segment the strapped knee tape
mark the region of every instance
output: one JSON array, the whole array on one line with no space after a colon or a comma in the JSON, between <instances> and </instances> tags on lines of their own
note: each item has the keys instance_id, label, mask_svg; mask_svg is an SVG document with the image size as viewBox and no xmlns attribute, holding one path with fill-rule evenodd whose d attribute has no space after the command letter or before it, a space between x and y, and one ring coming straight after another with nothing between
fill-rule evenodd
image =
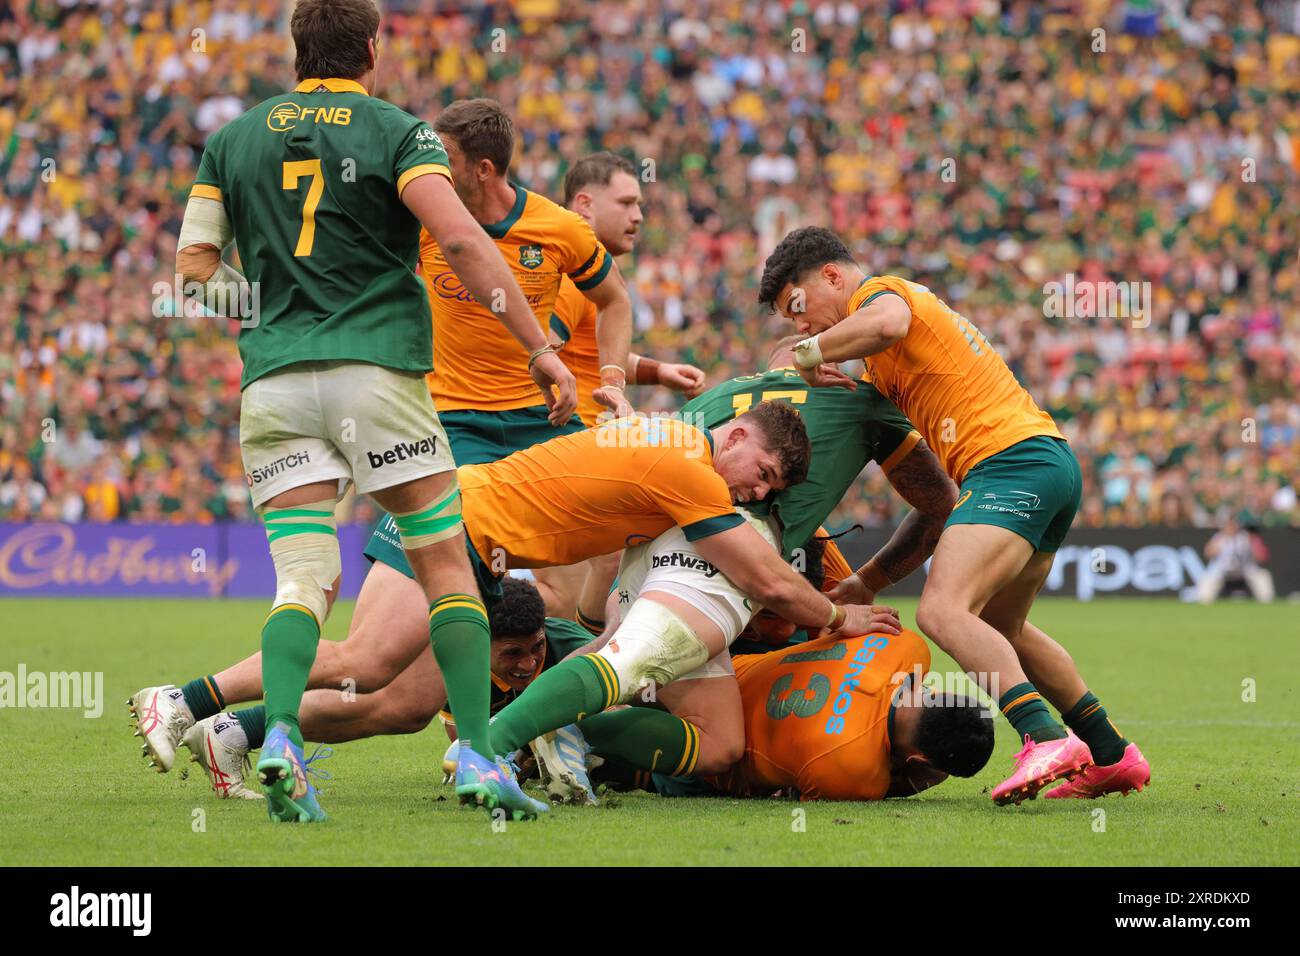
<instances>
[{"instance_id":1,"label":"strapped knee tape","mask_svg":"<svg viewBox=\"0 0 1300 956\"><path fill-rule=\"evenodd\" d=\"M331 499L287 508L259 507L258 512L264 524L276 573L277 591L272 609L291 604L301 605L311 611L322 626L327 615L328 603L325 592L332 588L341 571L341 564L334 511L334 501Z\"/></svg>"},{"instance_id":2,"label":"strapped knee tape","mask_svg":"<svg viewBox=\"0 0 1300 956\"><path fill-rule=\"evenodd\" d=\"M392 513L402 546L406 551L414 550L455 537L463 527L461 498L458 485L454 484L445 494L423 509L412 513L400 514Z\"/></svg>"},{"instance_id":3,"label":"strapped knee tape","mask_svg":"<svg viewBox=\"0 0 1300 956\"><path fill-rule=\"evenodd\" d=\"M596 653L613 667L619 679L619 703L627 703L636 697L650 682L663 686L703 665L710 657L709 651L691 628L676 614L663 605L649 599L639 599L632 604L610 641Z\"/></svg>"}]
</instances>

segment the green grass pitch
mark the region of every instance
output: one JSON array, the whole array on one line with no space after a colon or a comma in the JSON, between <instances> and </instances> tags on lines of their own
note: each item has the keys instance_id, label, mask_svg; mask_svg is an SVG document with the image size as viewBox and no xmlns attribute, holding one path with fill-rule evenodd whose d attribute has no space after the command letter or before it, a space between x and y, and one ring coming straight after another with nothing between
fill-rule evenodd
<instances>
[{"instance_id":1,"label":"green grass pitch","mask_svg":"<svg viewBox=\"0 0 1300 956\"><path fill-rule=\"evenodd\" d=\"M1142 746L1155 771L1147 792L1097 802L1036 800L1017 808L995 808L986 794L1009 770L1015 735L999 719L997 749L988 767L972 780L953 780L918 797L868 805L615 795L599 808L555 808L546 818L494 831L483 811L459 808L437 773L446 738L436 724L421 734L341 745L327 765L334 775L321 799L332 819L322 826L271 825L258 802L216 800L198 766L182 761L165 777L148 770L130 733L124 700L139 687L213 673L255 647L265 605L259 602L44 600L0 600L0 671L103 671L104 715L93 720L74 710L0 709L0 865L374 864L941 865L1294 865L1300 862L1300 613L1294 605L1229 602L1206 608L1161 600L1041 601L1033 619L1069 648L1118 725ZM327 637L342 638L351 608L341 604L327 627ZM957 669L936 653L935 670Z\"/></svg>"}]
</instances>

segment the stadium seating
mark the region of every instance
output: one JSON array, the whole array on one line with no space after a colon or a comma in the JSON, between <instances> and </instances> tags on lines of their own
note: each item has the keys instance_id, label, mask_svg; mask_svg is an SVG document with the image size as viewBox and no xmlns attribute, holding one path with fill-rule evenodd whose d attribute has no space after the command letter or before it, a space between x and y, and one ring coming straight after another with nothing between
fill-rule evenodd
<instances>
[{"instance_id":1,"label":"stadium seating","mask_svg":"<svg viewBox=\"0 0 1300 956\"><path fill-rule=\"evenodd\" d=\"M869 271L899 273L929 285L982 329L1066 432L1085 466L1083 525L1215 524L1230 512L1259 525L1300 525L1300 314L1294 224L1300 201L1300 49L1294 3L1237 5L1214 42L1170 17L1154 37L1125 35L1121 5L1078 3L893 2L894 15L860 12L855 3L771 2L747 19L739 2L645 0L634 8L615 3L434 3L388 2L380 64L386 98L429 118L454 97L489 94L506 104L518 123L517 178L554 196L570 161L595 148L623 150L644 170L647 221L631 266L640 349L700 364L714 381L760 368L772 338L789 330L754 304L758 273L767 252L787 229L814 222L841 232ZM232 327L160 308L154 284L169 282L180 216L206 135L245 107L293 84L292 59L280 0L84 4L19 1L0 10L0 509L0 520L219 521L250 516L238 448L238 363ZM1092 281L1151 283L1151 321L1046 317L1043 286L1070 273ZM831 524L890 525L904 508L873 470ZM635 400L646 409L672 407L674 396L640 390ZM1093 51L1088 38L1101 22L1111 54ZM1032 35L1033 54L1018 52L1017 39Z\"/></svg>"}]
</instances>

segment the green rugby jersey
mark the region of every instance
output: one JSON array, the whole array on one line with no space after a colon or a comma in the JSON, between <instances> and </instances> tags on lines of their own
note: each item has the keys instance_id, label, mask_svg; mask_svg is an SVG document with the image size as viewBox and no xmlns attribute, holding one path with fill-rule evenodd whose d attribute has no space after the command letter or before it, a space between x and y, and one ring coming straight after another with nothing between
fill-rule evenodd
<instances>
[{"instance_id":1,"label":"green rugby jersey","mask_svg":"<svg viewBox=\"0 0 1300 956\"><path fill-rule=\"evenodd\" d=\"M691 424L707 428L716 428L764 400L783 400L791 403L802 415L813 449L807 480L778 494L772 502L783 527L783 549L787 559L818 530L868 462L875 459L886 471L914 448L921 438L909 421L888 399L867 382L859 381L854 392L840 387L809 387L794 369L788 368L732 378L686 403L681 413Z\"/></svg>"},{"instance_id":2,"label":"green rugby jersey","mask_svg":"<svg viewBox=\"0 0 1300 956\"><path fill-rule=\"evenodd\" d=\"M545 617L544 630L547 642L547 648L543 664L539 673L553 666L571 653L594 639L593 635L573 620L551 617ZM493 672L491 676L492 686L489 708L490 715L495 715L520 695ZM446 721L454 722L449 703L440 716Z\"/></svg>"},{"instance_id":3,"label":"green rugby jersey","mask_svg":"<svg viewBox=\"0 0 1300 956\"><path fill-rule=\"evenodd\" d=\"M386 101L368 96L361 85L350 79L307 79L291 91L264 101L217 131L208 139L191 195L220 200L229 215L245 276L257 284L260 311L255 326L240 328L239 347L244 365L241 388L283 366L307 360L342 360L369 363L403 371L426 372L432 368L432 317L424 286L413 270L418 260L420 223L400 201L400 192L412 179L427 174L450 175L442 142L429 125Z\"/></svg>"}]
</instances>

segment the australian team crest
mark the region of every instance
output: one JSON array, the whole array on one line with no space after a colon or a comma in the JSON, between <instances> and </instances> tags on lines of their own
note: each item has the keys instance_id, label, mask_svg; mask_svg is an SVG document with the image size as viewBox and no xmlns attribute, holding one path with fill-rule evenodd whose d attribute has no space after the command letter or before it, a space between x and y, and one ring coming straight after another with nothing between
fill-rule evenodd
<instances>
[{"instance_id":1,"label":"australian team crest","mask_svg":"<svg viewBox=\"0 0 1300 956\"><path fill-rule=\"evenodd\" d=\"M521 265L529 269L535 269L543 263L543 251L541 245L537 244L527 244L521 246L519 250L519 261Z\"/></svg>"}]
</instances>

